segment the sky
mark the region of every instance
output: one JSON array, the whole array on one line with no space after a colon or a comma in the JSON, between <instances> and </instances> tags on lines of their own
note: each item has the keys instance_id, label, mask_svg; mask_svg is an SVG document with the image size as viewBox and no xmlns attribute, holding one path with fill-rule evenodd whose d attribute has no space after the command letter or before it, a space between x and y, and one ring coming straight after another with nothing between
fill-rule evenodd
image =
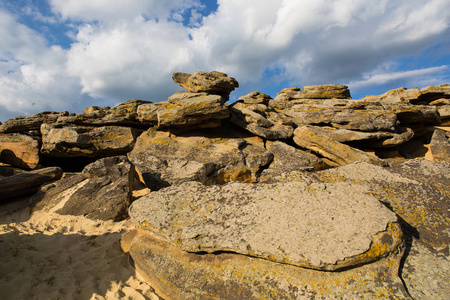
<instances>
[{"instance_id":1,"label":"sky","mask_svg":"<svg viewBox=\"0 0 450 300\"><path fill-rule=\"evenodd\" d=\"M166 101L169 96L182 89L172 81L172 72L221 71L238 80L240 87L231 94L230 102L252 91L262 92L274 97L282 88L321 84L347 84L353 98L357 99L369 94L376 95L398 87L411 88L450 83L450 0L226 0L213 1L183 0L0 0L0 122L16 116L26 116L43 111L66 111L77 113L90 106L114 106L129 99L141 99L155 102Z\"/></svg>"}]
</instances>

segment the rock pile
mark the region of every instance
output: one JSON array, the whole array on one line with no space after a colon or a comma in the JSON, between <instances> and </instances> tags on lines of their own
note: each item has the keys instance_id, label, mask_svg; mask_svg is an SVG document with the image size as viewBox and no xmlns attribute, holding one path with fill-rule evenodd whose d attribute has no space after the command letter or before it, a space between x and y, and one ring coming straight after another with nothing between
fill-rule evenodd
<instances>
[{"instance_id":1,"label":"rock pile","mask_svg":"<svg viewBox=\"0 0 450 300\"><path fill-rule=\"evenodd\" d=\"M188 90L174 93L167 101L156 103L140 100L130 100L113 107L87 107L81 115L64 112L44 112L28 117L10 119L0 126L0 200L33 193L30 205L31 211L43 210L63 214L81 215L91 219L120 220L129 215L136 225L137 230L124 236L121 247L132 256L136 269L164 299L327 299L338 298L371 299L375 297L403 299L418 298L444 299L450 292L445 282L449 276L450 170L450 85L432 86L421 89L397 89L381 95L354 100L345 85L310 86L284 89L274 98L259 92L253 92L227 105L230 93L239 85L235 79L221 72L173 73L173 81Z\"/></svg>"}]
</instances>

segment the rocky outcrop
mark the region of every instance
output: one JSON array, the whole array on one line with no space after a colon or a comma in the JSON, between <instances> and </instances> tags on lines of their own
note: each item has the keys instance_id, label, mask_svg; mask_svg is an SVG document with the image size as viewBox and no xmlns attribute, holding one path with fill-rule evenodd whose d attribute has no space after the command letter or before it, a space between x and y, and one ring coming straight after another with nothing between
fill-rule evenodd
<instances>
[{"instance_id":1,"label":"rocky outcrop","mask_svg":"<svg viewBox=\"0 0 450 300\"><path fill-rule=\"evenodd\" d=\"M156 190L174 184L193 180L208 184L214 184L232 181L253 182L257 181L257 173L272 161L272 154L264 149L264 142L255 142L255 140L233 137L222 131L222 138L219 131L214 130L198 132L177 136L168 132L149 130L141 135L137 140L136 146L128 155L130 161L134 164L149 188Z\"/></svg>"},{"instance_id":2,"label":"rocky outcrop","mask_svg":"<svg viewBox=\"0 0 450 300\"><path fill-rule=\"evenodd\" d=\"M275 170L283 172L287 172L296 170L307 171L315 171L323 169L327 166L326 165L323 160L312 154L306 151L303 151L285 143L280 141L266 141L266 147L269 152L273 154L274 158L268 169L271 170Z\"/></svg>"},{"instance_id":3,"label":"rocky outcrop","mask_svg":"<svg viewBox=\"0 0 450 300\"><path fill-rule=\"evenodd\" d=\"M24 117L22 116L13 118L6 121L0 126L0 132L5 133L23 132L34 131L39 131L40 127L43 123L53 123L57 121L58 117L68 115L70 114L67 112L42 112L33 115L29 117Z\"/></svg>"},{"instance_id":4,"label":"rocky outcrop","mask_svg":"<svg viewBox=\"0 0 450 300\"><path fill-rule=\"evenodd\" d=\"M40 159L39 155L40 145L40 141L28 135L17 133L12 133L8 134L0 134L0 162L6 163L20 168L27 169L33 169L37 167Z\"/></svg>"},{"instance_id":5,"label":"rocky outcrop","mask_svg":"<svg viewBox=\"0 0 450 300\"><path fill-rule=\"evenodd\" d=\"M41 185L60 179L62 175L62 170L57 167L50 167L48 168L40 169L27 172L20 172L20 173L5 177L0 177L0 200L15 198L32 194L36 193Z\"/></svg>"},{"instance_id":6,"label":"rocky outcrop","mask_svg":"<svg viewBox=\"0 0 450 300\"><path fill-rule=\"evenodd\" d=\"M31 210L32 212L41 210L66 215L79 215L84 216L90 219L111 220L117 221L123 219L127 216L127 211L128 207L131 202L131 189L135 175L133 167L125 156L119 156L100 159L84 168L82 173L75 176L69 177L41 188L38 193L31 198Z\"/></svg>"}]
</instances>

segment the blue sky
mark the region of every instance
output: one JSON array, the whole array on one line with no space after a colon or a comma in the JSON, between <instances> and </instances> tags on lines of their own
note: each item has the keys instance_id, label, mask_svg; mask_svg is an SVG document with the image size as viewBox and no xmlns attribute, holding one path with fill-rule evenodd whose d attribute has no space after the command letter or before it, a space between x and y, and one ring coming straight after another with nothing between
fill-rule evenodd
<instances>
[{"instance_id":1,"label":"blue sky","mask_svg":"<svg viewBox=\"0 0 450 300\"><path fill-rule=\"evenodd\" d=\"M197 70L225 72L239 81L241 87L231 94L231 101L252 91L264 92L274 97L283 88L291 86L302 87L306 85L339 83L349 85L353 98L357 99L369 94L380 94L398 87L411 88L450 83L450 0L381 0L377 1L355 0L222 0L214 1L180 0L0 0L0 121L21 115L29 115L42 111L60 111L79 112L90 105L111 106L134 98L160 102L182 88L173 83L171 74L178 71L190 73Z\"/></svg>"}]
</instances>

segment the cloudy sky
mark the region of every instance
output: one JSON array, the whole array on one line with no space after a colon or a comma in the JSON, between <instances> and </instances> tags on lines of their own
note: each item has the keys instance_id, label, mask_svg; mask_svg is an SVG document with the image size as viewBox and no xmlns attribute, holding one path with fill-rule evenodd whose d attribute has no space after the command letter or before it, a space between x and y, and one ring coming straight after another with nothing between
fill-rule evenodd
<instances>
[{"instance_id":1,"label":"cloudy sky","mask_svg":"<svg viewBox=\"0 0 450 300\"><path fill-rule=\"evenodd\" d=\"M239 81L241 87L231 94L231 101L252 91L265 92L273 97L283 88L291 86L301 87L305 85L339 83L349 85L354 99L369 94L380 94L390 89L404 86L408 88L450 83L450 0L227 0L210 1L188 0L0 0L0 122L18 115L28 115L45 110L77 112L90 105L111 106L130 99L142 99L157 102L162 101L181 88L172 81L171 74L178 71L190 73L197 70L225 72Z\"/></svg>"}]
</instances>

